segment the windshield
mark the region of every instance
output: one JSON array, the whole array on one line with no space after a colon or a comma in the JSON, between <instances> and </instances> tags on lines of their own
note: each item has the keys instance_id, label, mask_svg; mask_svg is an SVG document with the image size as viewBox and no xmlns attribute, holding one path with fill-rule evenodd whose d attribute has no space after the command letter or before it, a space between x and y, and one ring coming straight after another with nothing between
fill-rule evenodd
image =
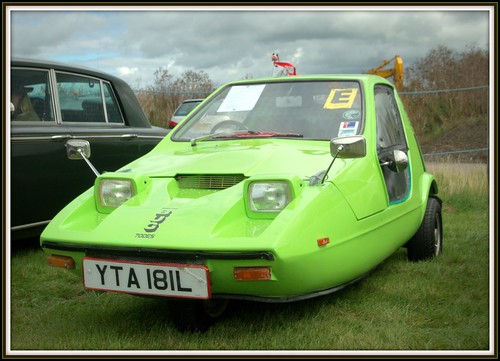
<instances>
[{"instance_id":1,"label":"windshield","mask_svg":"<svg viewBox=\"0 0 500 361\"><path fill-rule=\"evenodd\" d=\"M359 82L352 81L292 81L255 84L234 85L224 88L218 95L208 102L177 130L171 139L187 141L200 138L209 139L220 139L236 137L254 138L261 137L277 137L327 140L336 137L359 134L362 130L363 109Z\"/></svg>"}]
</instances>

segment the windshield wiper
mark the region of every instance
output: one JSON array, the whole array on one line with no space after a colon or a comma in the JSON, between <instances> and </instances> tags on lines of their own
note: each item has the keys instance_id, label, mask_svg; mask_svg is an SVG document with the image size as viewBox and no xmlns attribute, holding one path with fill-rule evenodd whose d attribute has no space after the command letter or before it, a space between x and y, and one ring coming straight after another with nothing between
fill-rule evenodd
<instances>
[{"instance_id":1,"label":"windshield wiper","mask_svg":"<svg viewBox=\"0 0 500 361\"><path fill-rule=\"evenodd\" d=\"M259 132L258 135L262 137L292 137L303 138L303 134L296 133L280 132Z\"/></svg>"},{"instance_id":2,"label":"windshield wiper","mask_svg":"<svg viewBox=\"0 0 500 361\"><path fill-rule=\"evenodd\" d=\"M227 138L234 137L240 135L254 134L258 134L258 132L256 132L248 130L249 131L240 131L231 133L225 132L214 133L208 134L191 139L191 146L196 146L198 141L202 141L211 139L219 137Z\"/></svg>"},{"instance_id":3,"label":"windshield wiper","mask_svg":"<svg viewBox=\"0 0 500 361\"><path fill-rule=\"evenodd\" d=\"M207 140L212 138L227 133L220 132L222 133L216 133L208 134L191 139L191 146L196 146L198 141L202 141Z\"/></svg>"},{"instance_id":4,"label":"windshield wiper","mask_svg":"<svg viewBox=\"0 0 500 361\"><path fill-rule=\"evenodd\" d=\"M196 146L198 141L202 141L211 139L216 138L246 138L253 137L251 138L258 137L290 137L303 138L302 134L295 133L277 132L258 132L249 130L247 131L241 131L230 133L225 132L209 134L198 137L191 140L191 146Z\"/></svg>"}]
</instances>

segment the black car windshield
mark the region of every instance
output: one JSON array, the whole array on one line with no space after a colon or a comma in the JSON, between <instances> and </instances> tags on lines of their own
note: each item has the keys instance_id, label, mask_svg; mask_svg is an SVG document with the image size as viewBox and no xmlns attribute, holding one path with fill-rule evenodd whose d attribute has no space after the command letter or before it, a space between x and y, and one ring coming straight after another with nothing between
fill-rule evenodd
<instances>
[{"instance_id":1,"label":"black car windshield","mask_svg":"<svg viewBox=\"0 0 500 361\"><path fill-rule=\"evenodd\" d=\"M225 88L215 97L207 103L178 128L171 138L175 140L188 141L201 138L212 140L234 139L234 137L211 137L210 134L235 134L240 131L246 134L245 138L274 137L328 140L335 137L358 134L362 131L363 111L361 90L358 81L292 81L233 85Z\"/></svg>"}]
</instances>

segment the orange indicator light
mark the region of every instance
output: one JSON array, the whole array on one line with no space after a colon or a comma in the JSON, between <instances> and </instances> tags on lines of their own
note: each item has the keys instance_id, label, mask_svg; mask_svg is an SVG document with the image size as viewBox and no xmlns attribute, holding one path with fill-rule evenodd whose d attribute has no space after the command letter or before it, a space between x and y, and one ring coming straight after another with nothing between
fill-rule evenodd
<instances>
[{"instance_id":1,"label":"orange indicator light","mask_svg":"<svg viewBox=\"0 0 500 361\"><path fill-rule=\"evenodd\" d=\"M242 281L266 281L271 279L270 267L248 267L246 268L235 268L233 274L235 280Z\"/></svg>"},{"instance_id":2,"label":"orange indicator light","mask_svg":"<svg viewBox=\"0 0 500 361\"><path fill-rule=\"evenodd\" d=\"M75 267L75 262L73 258L65 256L55 255L53 255L48 257L48 264L51 266L61 268L70 269L74 269Z\"/></svg>"},{"instance_id":3,"label":"orange indicator light","mask_svg":"<svg viewBox=\"0 0 500 361\"><path fill-rule=\"evenodd\" d=\"M327 236L326 238L322 238L317 240L317 243L319 247L327 245L329 242L330 244L330 240Z\"/></svg>"}]
</instances>

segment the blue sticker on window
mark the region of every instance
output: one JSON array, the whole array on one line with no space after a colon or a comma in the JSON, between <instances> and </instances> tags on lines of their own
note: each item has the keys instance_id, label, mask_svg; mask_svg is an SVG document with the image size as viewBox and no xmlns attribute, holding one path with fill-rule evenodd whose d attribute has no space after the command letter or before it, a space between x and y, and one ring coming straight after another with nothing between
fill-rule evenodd
<instances>
[{"instance_id":1,"label":"blue sticker on window","mask_svg":"<svg viewBox=\"0 0 500 361\"><path fill-rule=\"evenodd\" d=\"M355 121L345 121L340 124L338 135L339 137L344 136L356 135L357 133L358 126L359 122Z\"/></svg>"},{"instance_id":2,"label":"blue sticker on window","mask_svg":"<svg viewBox=\"0 0 500 361\"><path fill-rule=\"evenodd\" d=\"M343 118L347 120L350 120L359 119L361 115L361 112L358 110L348 110L343 113Z\"/></svg>"}]
</instances>

